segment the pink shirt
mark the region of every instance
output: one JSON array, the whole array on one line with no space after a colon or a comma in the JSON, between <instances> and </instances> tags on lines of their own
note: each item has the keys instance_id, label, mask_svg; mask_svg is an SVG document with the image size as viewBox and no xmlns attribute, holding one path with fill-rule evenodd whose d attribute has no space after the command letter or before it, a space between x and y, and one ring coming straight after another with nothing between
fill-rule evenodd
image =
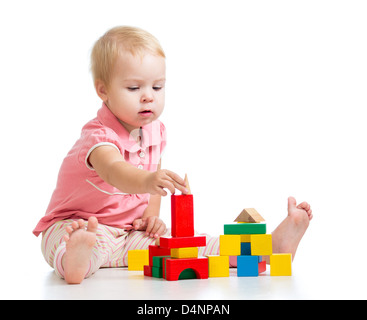
<instances>
[{"instance_id":1,"label":"pink shirt","mask_svg":"<svg viewBox=\"0 0 367 320\"><path fill-rule=\"evenodd\" d=\"M86 124L82 129L81 136L69 152L63 162L60 169L56 188L51 199L45 215L39 222L33 232L37 236L57 221L68 219L87 219L91 216L95 216L101 224L122 228L127 224L131 224L136 218L141 218L148 204L150 196L149 194L126 194L102 180L88 162L89 155L97 146L106 145L114 147L121 153L126 161L138 168L150 171L156 171L163 150L166 144L166 130L163 124L157 120L130 134L119 122L104 103L97 113L97 117ZM137 144L133 134L141 136L141 144Z\"/></svg>"}]
</instances>

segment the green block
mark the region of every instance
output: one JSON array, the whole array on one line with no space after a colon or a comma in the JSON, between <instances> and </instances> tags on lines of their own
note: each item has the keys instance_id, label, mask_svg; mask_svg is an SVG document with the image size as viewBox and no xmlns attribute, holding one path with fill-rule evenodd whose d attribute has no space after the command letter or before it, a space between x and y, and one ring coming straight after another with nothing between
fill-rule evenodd
<instances>
[{"instance_id":1,"label":"green block","mask_svg":"<svg viewBox=\"0 0 367 320\"><path fill-rule=\"evenodd\" d=\"M163 266L162 262L163 258L170 258L170 256L153 256L153 267L163 268Z\"/></svg>"},{"instance_id":2,"label":"green block","mask_svg":"<svg viewBox=\"0 0 367 320\"><path fill-rule=\"evenodd\" d=\"M224 227L224 234L227 235L235 235L256 234L266 234L266 224L262 223L240 223L236 224L225 224Z\"/></svg>"},{"instance_id":3,"label":"green block","mask_svg":"<svg viewBox=\"0 0 367 320\"><path fill-rule=\"evenodd\" d=\"M182 271L179 277L179 280L188 279L195 279L197 278L196 273L193 269L189 268L190 269L186 269Z\"/></svg>"},{"instance_id":4,"label":"green block","mask_svg":"<svg viewBox=\"0 0 367 320\"><path fill-rule=\"evenodd\" d=\"M156 278L163 278L163 268L154 267L153 265L152 270L152 276Z\"/></svg>"}]
</instances>

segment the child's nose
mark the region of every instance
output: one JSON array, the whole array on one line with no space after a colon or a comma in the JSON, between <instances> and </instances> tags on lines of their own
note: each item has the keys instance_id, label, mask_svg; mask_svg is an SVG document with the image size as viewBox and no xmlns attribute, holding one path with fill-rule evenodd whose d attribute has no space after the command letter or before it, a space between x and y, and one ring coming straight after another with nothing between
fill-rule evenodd
<instances>
[{"instance_id":1,"label":"child's nose","mask_svg":"<svg viewBox=\"0 0 367 320\"><path fill-rule=\"evenodd\" d=\"M153 102L154 97L152 92L148 91L147 91L145 92L144 92L141 98L141 101L145 103Z\"/></svg>"}]
</instances>

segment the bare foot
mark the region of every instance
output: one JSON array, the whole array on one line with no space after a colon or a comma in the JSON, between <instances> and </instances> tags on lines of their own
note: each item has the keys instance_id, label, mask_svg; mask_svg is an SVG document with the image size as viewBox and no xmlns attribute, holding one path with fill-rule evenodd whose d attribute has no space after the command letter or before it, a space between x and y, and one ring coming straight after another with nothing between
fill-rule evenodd
<instances>
[{"instance_id":1,"label":"bare foot","mask_svg":"<svg viewBox=\"0 0 367 320\"><path fill-rule=\"evenodd\" d=\"M292 197L288 197L288 215L284 221L276 228L272 234L273 253L292 253L292 258L293 260L295 255L299 244L309 225L310 220L313 218L312 211L310 206L306 201L298 205L296 203L296 199Z\"/></svg>"},{"instance_id":2,"label":"bare foot","mask_svg":"<svg viewBox=\"0 0 367 320\"><path fill-rule=\"evenodd\" d=\"M66 251L62 260L62 265L64 269L66 282L70 284L80 284L84 279L89 267L93 247L96 241L96 233L98 225L98 220L94 217L90 217L88 220L88 225L86 230L85 227L85 221L81 219L77 221L72 222L71 226L65 227L68 234L63 237L66 242Z\"/></svg>"}]
</instances>

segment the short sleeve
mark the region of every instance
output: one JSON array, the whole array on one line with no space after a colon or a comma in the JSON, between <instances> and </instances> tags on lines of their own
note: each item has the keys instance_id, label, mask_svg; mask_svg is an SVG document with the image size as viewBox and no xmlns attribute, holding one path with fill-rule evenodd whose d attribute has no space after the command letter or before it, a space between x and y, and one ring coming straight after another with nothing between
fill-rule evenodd
<instances>
[{"instance_id":1,"label":"short sleeve","mask_svg":"<svg viewBox=\"0 0 367 320\"><path fill-rule=\"evenodd\" d=\"M112 130L103 126L102 128L96 128L92 130L83 130L82 135L80 139L80 148L78 158L79 161L85 164L88 169L94 170L88 161L89 157L93 150L100 146L107 145L116 148L122 155L123 153L122 147L119 142L117 134Z\"/></svg>"}]
</instances>

